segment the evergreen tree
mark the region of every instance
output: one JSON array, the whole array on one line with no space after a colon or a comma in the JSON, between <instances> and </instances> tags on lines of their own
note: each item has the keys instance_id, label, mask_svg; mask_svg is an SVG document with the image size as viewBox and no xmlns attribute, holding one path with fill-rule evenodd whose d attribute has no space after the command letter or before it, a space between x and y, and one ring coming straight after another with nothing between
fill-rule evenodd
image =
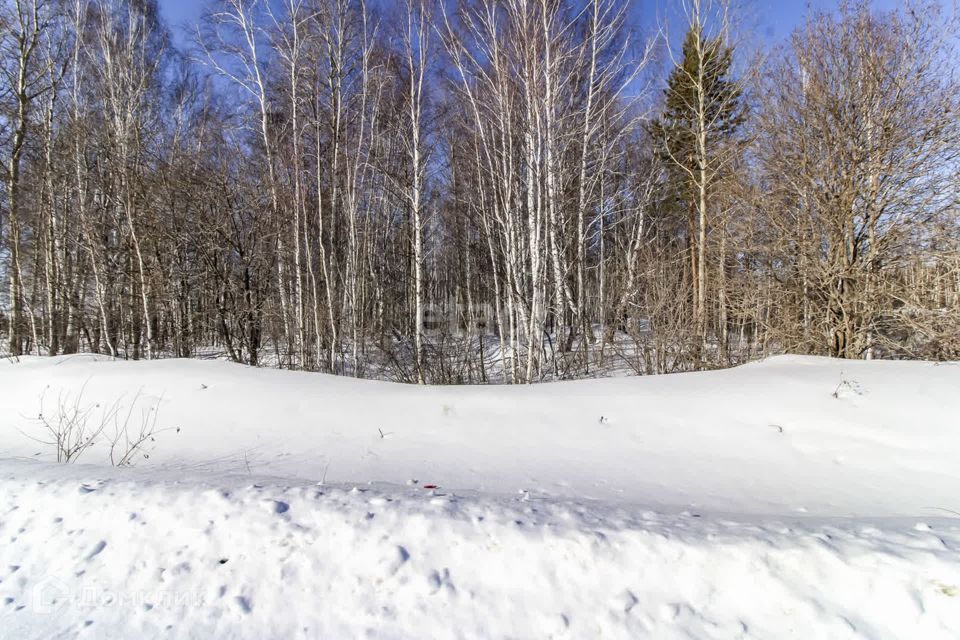
<instances>
[{"instance_id":1,"label":"evergreen tree","mask_svg":"<svg viewBox=\"0 0 960 640\"><path fill-rule=\"evenodd\" d=\"M712 198L714 187L728 169L737 151L735 136L746 116L741 84L730 76L734 50L725 44L722 37L707 37L698 16L686 34L682 47L682 56L668 78L663 113L648 128L661 160L666 167L661 214L657 222L658 232L670 239L685 239L690 257L690 270L696 331L702 341L706 339L706 243L713 212Z\"/></svg>"}]
</instances>

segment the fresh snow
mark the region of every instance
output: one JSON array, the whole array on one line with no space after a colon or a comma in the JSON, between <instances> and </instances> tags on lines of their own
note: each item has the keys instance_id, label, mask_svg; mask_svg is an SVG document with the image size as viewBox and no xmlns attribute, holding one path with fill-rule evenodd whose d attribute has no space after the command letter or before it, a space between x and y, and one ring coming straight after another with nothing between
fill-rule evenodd
<instances>
[{"instance_id":1,"label":"fresh snow","mask_svg":"<svg viewBox=\"0 0 960 640\"><path fill-rule=\"evenodd\" d=\"M510 387L416 387L192 360L125 362L90 355L0 362L0 638L90 637L261 638L736 638L951 638L960 626L960 365L781 357L725 371ZM42 396L47 416L61 398L98 411L119 403L136 421L156 407L159 432L133 468L111 468L105 441L86 451L76 464L57 464L37 421Z\"/></svg>"}]
</instances>

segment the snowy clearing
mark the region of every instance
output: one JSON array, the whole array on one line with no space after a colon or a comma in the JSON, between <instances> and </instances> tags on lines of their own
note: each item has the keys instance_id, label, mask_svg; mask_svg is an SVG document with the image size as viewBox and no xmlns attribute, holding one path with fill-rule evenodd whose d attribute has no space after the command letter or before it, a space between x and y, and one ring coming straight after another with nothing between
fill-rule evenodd
<instances>
[{"instance_id":1,"label":"snowy clearing","mask_svg":"<svg viewBox=\"0 0 960 640\"><path fill-rule=\"evenodd\" d=\"M96 355L0 362L0 636L14 638L81 637L368 637L387 638L956 637L960 616L960 365L906 362L854 362L785 356L721 372L546 384L533 387L413 387L199 361L114 362ZM37 422L42 397L45 415L61 399L97 412L119 403L138 423L155 409L159 431L130 468L111 468L105 440L83 453L77 464L57 464Z\"/></svg>"}]
</instances>

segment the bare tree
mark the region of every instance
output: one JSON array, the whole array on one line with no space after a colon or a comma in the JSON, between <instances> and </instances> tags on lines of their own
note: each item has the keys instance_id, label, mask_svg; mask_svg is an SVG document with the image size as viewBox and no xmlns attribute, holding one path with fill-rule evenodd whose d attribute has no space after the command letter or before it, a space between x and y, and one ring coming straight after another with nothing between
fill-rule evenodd
<instances>
[{"instance_id":1,"label":"bare tree","mask_svg":"<svg viewBox=\"0 0 960 640\"><path fill-rule=\"evenodd\" d=\"M3 160L0 217L5 342L14 354L96 351L123 358L224 355L234 361L422 383L531 382L629 370L651 374L725 365L784 351L852 357L960 358L960 253L958 84L950 71L957 26L932 4L910 4L890 13L861 2L810 15L785 48L776 49L758 85L731 32L742 16L725 2L685 2L687 34L683 44L666 42L668 72L659 77L649 64L654 47L627 0L409 0L396 7L359 0L218 0L204 19L189 56L172 45L155 0L7 0L0 5L0 154Z\"/></svg>"},{"instance_id":2,"label":"bare tree","mask_svg":"<svg viewBox=\"0 0 960 640\"><path fill-rule=\"evenodd\" d=\"M904 298L904 272L919 258L938 270L933 233L957 215L957 190L949 171L960 155L960 129L955 115L960 104L960 84L945 70L952 56L951 23L944 23L934 4L886 14L874 13L866 3L844 3L838 16L819 14L794 36L791 47L769 71L764 88L760 139L757 150L769 188L763 210L779 244L770 262L775 278L787 286L803 310L800 323L782 316L777 318L783 346L848 358L871 357L881 342L893 338L888 325Z\"/></svg>"},{"instance_id":3,"label":"bare tree","mask_svg":"<svg viewBox=\"0 0 960 640\"><path fill-rule=\"evenodd\" d=\"M4 159L9 261L8 267L10 306L8 325L9 350L15 356L23 354L22 322L23 302L23 269L21 250L22 165L34 114L35 102L42 95L52 90L51 76L56 73L52 67L56 61L43 57L42 39L55 18L55 4L50 0L13 0L12 5L5 3L0 13L0 24L7 24L0 37L0 71L8 88L5 97L4 119L10 123L10 138L4 146Z\"/></svg>"}]
</instances>

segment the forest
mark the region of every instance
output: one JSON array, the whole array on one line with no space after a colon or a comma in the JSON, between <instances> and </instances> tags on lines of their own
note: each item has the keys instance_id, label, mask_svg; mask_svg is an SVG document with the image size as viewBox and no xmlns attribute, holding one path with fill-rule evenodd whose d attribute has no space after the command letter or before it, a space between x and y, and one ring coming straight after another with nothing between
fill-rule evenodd
<instances>
[{"instance_id":1,"label":"forest","mask_svg":"<svg viewBox=\"0 0 960 640\"><path fill-rule=\"evenodd\" d=\"M842 1L835 10L814 12L783 42L768 42L751 33L749 9L711 0L679 0L671 25L637 13L629 0L214 0L194 32L178 38L153 0L0 0L0 354L10 358L92 352L123 358L222 357L241 363L417 383L521 383L628 373L653 374L727 367L782 352L854 359L960 360L960 32L954 7L907 1L883 12L864 0Z\"/></svg>"}]
</instances>

